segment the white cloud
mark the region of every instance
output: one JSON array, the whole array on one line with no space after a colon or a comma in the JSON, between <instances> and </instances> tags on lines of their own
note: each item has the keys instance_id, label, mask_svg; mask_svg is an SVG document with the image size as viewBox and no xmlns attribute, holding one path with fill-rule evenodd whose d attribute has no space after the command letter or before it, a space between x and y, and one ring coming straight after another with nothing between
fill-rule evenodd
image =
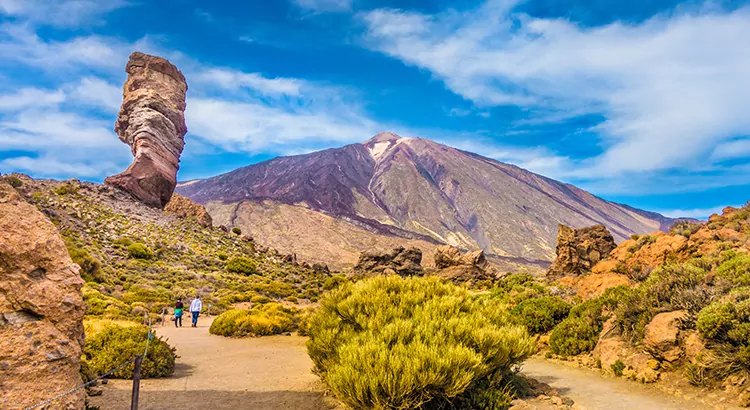
<instances>
[{"instance_id":1,"label":"white cloud","mask_svg":"<svg viewBox=\"0 0 750 410\"><path fill-rule=\"evenodd\" d=\"M26 25L14 25L6 24L0 26L0 53L3 57L5 66L11 62L19 62L28 66L52 72L62 77L72 71L84 72L89 71L109 73L122 73L130 53L136 50L148 51L153 48L147 38L142 39L134 43L125 42L108 37L96 36L86 36L74 37L66 41L48 41L39 37L36 32ZM56 73L62 69L65 73Z\"/></svg>"},{"instance_id":2,"label":"white cloud","mask_svg":"<svg viewBox=\"0 0 750 410\"><path fill-rule=\"evenodd\" d=\"M0 14L21 18L31 22L60 27L75 27L102 23L101 16L114 10L127 6L129 4L122 0L58 0L53 2L49 0L0 0Z\"/></svg>"},{"instance_id":3,"label":"white cloud","mask_svg":"<svg viewBox=\"0 0 750 410\"><path fill-rule=\"evenodd\" d=\"M477 10L426 15L387 9L361 14L368 27L366 42L369 47L431 72L451 90L480 106L513 104L553 112L602 113L607 119L595 129L602 137L603 154L578 164L580 177L606 177L677 168L686 169L699 162L710 166L709 156L718 142L735 136L750 134L750 120L746 108L750 103L750 41L750 7L728 12L658 16L639 24L613 23L602 27L585 28L564 20L540 19L510 12L513 1L490 1Z\"/></svg>"},{"instance_id":4,"label":"white cloud","mask_svg":"<svg viewBox=\"0 0 750 410\"><path fill-rule=\"evenodd\" d=\"M196 73L195 75L191 76L191 81L195 81L205 83L209 86L218 86L228 90L236 90L241 87L250 89L258 92L263 95L272 96L288 95L289 96L300 96L301 88L307 83L301 80L286 78L267 78L257 73L246 73L236 70L221 68L209 68Z\"/></svg>"},{"instance_id":5,"label":"white cloud","mask_svg":"<svg viewBox=\"0 0 750 410\"><path fill-rule=\"evenodd\" d=\"M101 108L107 112L117 113L121 105L123 96L122 88L114 85L98 77L83 77L78 84L70 85L70 95L75 99L89 105Z\"/></svg>"},{"instance_id":6,"label":"white cloud","mask_svg":"<svg viewBox=\"0 0 750 410\"><path fill-rule=\"evenodd\" d=\"M101 176L101 167L79 162L60 162L56 157L44 157L34 158L25 156L8 158L0 161L0 169L16 172L29 173L35 176L56 177L54 176L65 175L69 177L79 177L83 178L90 177L97 177Z\"/></svg>"},{"instance_id":7,"label":"white cloud","mask_svg":"<svg viewBox=\"0 0 750 410\"><path fill-rule=\"evenodd\" d=\"M711 158L717 161L723 161L723 160L739 158L750 157L750 139L741 139L739 140L727 141L717 146L713 152Z\"/></svg>"},{"instance_id":8,"label":"white cloud","mask_svg":"<svg viewBox=\"0 0 750 410\"><path fill-rule=\"evenodd\" d=\"M728 205L723 205L725 206L720 206L707 208L689 209L685 209L663 210L657 212L665 216L676 218L682 217L687 218L706 219L713 214L721 214L722 210ZM743 205L737 205L734 207L740 207Z\"/></svg>"},{"instance_id":9,"label":"white cloud","mask_svg":"<svg viewBox=\"0 0 750 410\"><path fill-rule=\"evenodd\" d=\"M291 0L295 5L303 9L310 10L316 12L344 12L352 10L353 0Z\"/></svg>"},{"instance_id":10,"label":"white cloud","mask_svg":"<svg viewBox=\"0 0 750 410\"><path fill-rule=\"evenodd\" d=\"M194 98L189 101L186 116L192 134L198 135L205 140L228 151L240 151L252 153L273 152L286 154L312 144L360 142L376 133L378 128L374 122L342 106L333 109L327 105L288 110L280 106L271 106L258 102L241 102L207 98Z\"/></svg>"},{"instance_id":11,"label":"white cloud","mask_svg":"<svg viewBox=\"0 0 750 410\"><path fill-rule=\"evenodd\" d=\"M61 90L43 90L36 88L22 88L13 94L7 95L0 95L0 112L7 112L14 111L30 107L53 106L60 104L65 100L65 93Z\"/></svg>"}]
</instances>

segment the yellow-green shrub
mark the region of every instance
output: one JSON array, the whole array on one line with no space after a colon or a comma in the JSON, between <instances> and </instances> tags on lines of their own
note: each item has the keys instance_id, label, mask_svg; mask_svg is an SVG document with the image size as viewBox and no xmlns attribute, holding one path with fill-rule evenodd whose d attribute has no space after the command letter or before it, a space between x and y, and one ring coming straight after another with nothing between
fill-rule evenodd
<instances>
[{"instance_id":1,"label":"yellow-green shrub","mask_svg":"<svg viewBox=\"0 0 750 410\"><path fill-rule=\"evenodd\" d=\"M146 260L151 259L155 256L152 251L142 243L133 243L127 247L128 257L134 259L144 259Z\"/></svg>"},{"instance_id":2,"label":"yellow-green shrub","mask_svg":"<svg viewBox=\"0 0 750 410\"><path fill-rule=\"evenodd\" d=\"M232 309L221 314L214 320L209 330L211 334L236 337L248 336L263 336L283 333L292 330L295 321L294 318L295 310L290 308L286 308L277 303L270 303L256 306L249 310Z\"/></svg>"},{"instance_id":3,"label":"yellow-green shrub","mask_svg":"<svg viewBox=\"0 0 750 410\"><path fill-rule=\"evenodd\" d=\"M141 325L129 326L107 325L97 333L91 335L87 335L84 347L84 360L88 369L92 372L100 375L118 366L138 354L143 354L145 349L148 336L148 327ZM162 377L170 376L174 371L176 355L176 350L170 346L160 337L154 337L149 344L148 352L142 363L141 377L145 378ZM114 373L111 377L131 380L135 364L131 363Z\"/></svg>"},{"instance_id":4,"label":"yellow-green shrub","mask_svg":"<svg viewBox=\"0 0 750 410\"><path fill-rule=\"evenodd\" d=\"M545 296L532 299L528 299L518 304L512 311L512 315L514 322L526 327L531 334L542 334L548 332L556 325L566 318L571 308L570 304L566 302L559 297L553 296Z\"/></svg>"},{"instance_id":5,"label":"yellow-green shrub","mask_svg":"<svg viewBox=\"0 0 750 410\"><path fill-rule=\"evenodd\" d=\"M248 258L244 257L232 257L226 264L226 268L228 272L237 273L248 275L257 273L257 267L256 263L252 260Z\"/></svg>"},{"instance_id":6,"label":"yellow-green shrub","mask_svg":"<svg viewBox=\"0 0 750 410\"><path fill-rule=\"evenodd\" d=\"M534 343L523 326L511 325L509 316L503 304L497 300L475 297L465 289L435 278L406 278L388 276L369 279L339 287L322 300L320 307L311 319L308 352L313 361L316 372L340 399L353 408L399 409L455 405L471 406L480 402L483 408L500 408L509 398L501 390L507 383L511 366L522 361L534 351Z\"/></svg>"}]
</instances>

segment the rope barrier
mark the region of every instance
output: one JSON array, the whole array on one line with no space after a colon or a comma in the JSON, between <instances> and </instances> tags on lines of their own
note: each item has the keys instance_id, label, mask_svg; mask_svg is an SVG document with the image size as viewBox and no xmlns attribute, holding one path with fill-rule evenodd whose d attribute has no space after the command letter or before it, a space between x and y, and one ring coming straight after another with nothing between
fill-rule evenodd
<instances>
[{"instance_id":1,"label":"rope barrier","mask_svg":"<svg viewBox=\"0 0 750 410\"><path fill-rule=\"evenodd\" d=\"M24 408L24 410L30 410L38 408L48 404L77 391L90 385L111 375L131 363L135 361L137 357L142 355L136 355L120 365L96 378L91 380L65 392L37 404ZM146 346L142 357L146 359L148 351L149 344L153 337L152 329L150 327L149 330L146 342Z\"/></svg>"}]
</instances>

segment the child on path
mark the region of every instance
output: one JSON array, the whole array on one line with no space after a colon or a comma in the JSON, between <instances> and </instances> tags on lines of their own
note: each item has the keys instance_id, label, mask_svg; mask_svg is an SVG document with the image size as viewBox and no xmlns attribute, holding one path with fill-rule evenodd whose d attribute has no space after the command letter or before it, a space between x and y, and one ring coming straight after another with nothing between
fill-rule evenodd
<instances>
[{"instance_id":1,"label":"child on path","mask_svg":"<svg viewBox=\"0 0 750 410\"><path fill-rule=\"evenodd\" d=\"M184 305L181 299L182 298L178 298L174 309L174 317L175 327L178 327L178 323L179 323L179 327L182 327L182 320Z\"/></svg>"},{"instance_id":2,"label":"child on path","mask_svg":"<svg viewBox=\"0 0 750 410\"><path fill-rule=\"evenodd\" d=\"M199 314L202 308L202 303L199 296L197 294L195 298L191 303L190 308L190 309L192 316L192 327L197 327L197 323Z\"/></svg>"}]
</instances>

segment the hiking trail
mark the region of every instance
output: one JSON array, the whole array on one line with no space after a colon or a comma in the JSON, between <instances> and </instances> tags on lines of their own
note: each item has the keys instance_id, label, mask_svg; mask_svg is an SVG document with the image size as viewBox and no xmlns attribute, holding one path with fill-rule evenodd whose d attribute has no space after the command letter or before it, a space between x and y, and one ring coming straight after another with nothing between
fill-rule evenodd
<instances>
[{"instance_id":1,"label":"hiking trail","mask_svg":"<svg viewBox=\"0 0 750 410\"><path fill-rule=\"evenodd\" d=\"M212 319L202 317L197 328L191 328L189 318L182 328L175 328L170 321L165 327L155 326L156 335L165 337L177 350L178 357L173 377L141 380L140 409L145 410L262 409L335 409L323 395L323 387L317 376L311 373L312 363L306 352L305 338L296 336L275 336L235 339L209 335L208 330ZM111 380L104 387L104 395L89 398L90 405L98 406L103 410L130 410L131 380Z\"/></svg>"}]
</instances>

